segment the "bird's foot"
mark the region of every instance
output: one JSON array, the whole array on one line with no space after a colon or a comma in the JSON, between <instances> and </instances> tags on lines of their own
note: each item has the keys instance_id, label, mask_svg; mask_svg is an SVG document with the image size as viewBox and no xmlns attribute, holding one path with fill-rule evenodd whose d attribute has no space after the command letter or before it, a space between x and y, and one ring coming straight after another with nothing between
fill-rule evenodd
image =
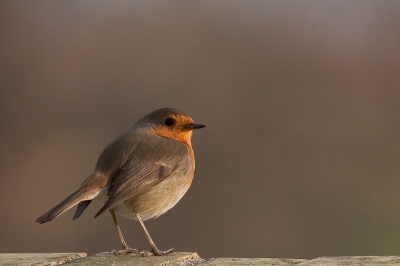
<instances>
[{"instance_id":1,"label":"bird's foot","mask_svg":"<svg viewBox=\"0 0 400 266\"><path fill-rule=\"evenodd\" d=\"M167 255L174 252L174 250L172 247L171 249L164 251L163 251L156 249L151 249L153 250L150 252L148 252L155 256L160 256ZM145 256L147 255L142 255Z\"/></svg>"},{"instance_id":2,"label":"bird's foot","mask_svg":"<svg viewBox=\"0 0 400 266\"><path fill-rule=\"evenodd\" d=\"M141 254L145 251L145 252L149 252L144 249L137 249L131 248L127 246L125 247L123 247L123 249L118 251L116 250L112 250L110 253L110 254L119 255L132 253Z\"/></svg>"},{"instance_id":3,"label":"bird's foot","mask_svg":"<svg viewBox=\"0 0 400 266\"><path fill-rule=\"evenodd\" d=\"M175 252L173 248L169 249L170 250L162 251L157 249L153 249L150 251L145 250L147 249L142 248L136 249L127 247L123 247L123 249L118 251L117 250L113 250L109 253L112 254L117 255L121 255L125 254L134 253L143 257L154 256L160 256L167 255L171 253Z\"/></svg>"}]
</instances>

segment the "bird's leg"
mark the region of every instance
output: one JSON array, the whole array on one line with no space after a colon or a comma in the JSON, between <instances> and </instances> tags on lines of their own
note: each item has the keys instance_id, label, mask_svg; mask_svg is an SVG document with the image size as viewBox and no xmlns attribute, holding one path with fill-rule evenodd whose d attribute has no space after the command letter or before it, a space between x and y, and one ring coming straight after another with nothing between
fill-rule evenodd
<instances>
[{"instance_id":1,"label":"bird's leg","mask_svg":"<svg viewBox=\"0 0 400 266\"><path fill-rule=\"evenodd\" d=\"M146 228L142 220L139 215L140 214L135 213L138 221L139 221L143 229L150 244L152 248L152 250L151 252L145 251L146 252L141 252L143 256L157 255L158 256L166 255L174 252L174 249L172 248L168 250L164 251L159 250L156 246Z\"/></svg>"},{"instance_id":2,"label":"bird's leg","mask_svg":"<svg viewBox=\"0 0 400 266\"><path fill-rule=\"evenodd\" d=\"M118 233L119 237L121 241L122 247L123 249L118 251L114 250L110 252L114 254L116 255L119 255L127 253L142 253L142 249L135 249L129 248L124 239L118 223L116 217L115 213L114 211L110 209L109 211L112 217Z\"/></svg>"}]
</instances>

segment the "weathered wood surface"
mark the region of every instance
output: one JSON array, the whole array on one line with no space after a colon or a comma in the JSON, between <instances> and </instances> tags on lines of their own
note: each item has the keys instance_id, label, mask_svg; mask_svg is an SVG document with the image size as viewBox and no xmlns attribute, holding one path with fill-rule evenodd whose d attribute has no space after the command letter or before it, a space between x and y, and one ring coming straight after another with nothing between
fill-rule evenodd
<instances>
[{"instance_id":1,"label":"weathered wood surface","mask_svg":"<svg viewBox=\"0 0 400 266\"><path fill-rule=\"evenodd\" d=\"M166 256L157 256L147 257L137 256L136 254L132 254L116 255L105 252L83 258L67 264L69 266L87 266L91 265L102 266L126 266L130 265L147 266L165 266L169 265L178 266L189 266L198 264L203 261L198 255L197 253L187 252L178 252L170 254Z\"/></svg>"},{"instance_id":2,"label":"weathered wood surface","mask_svg":"<svg viewBox=\"0 0 400 266\"><path fill-rule=\"evenodd\" d=\"M285 266L302 265L299 263L307 262L307 260L299 259L294 259L274 258L215 258L217 259L212 259L204 262L198 266L209 266L213 265L214 266L219 265L223 266L227 265L240 266L251 265L274 266Z\"/></svg>"},{"instance_id":3,"label":"weathered wood surface","mask_svg":"<svg viewBox=\"0 0 400 266\"><path fill-rule=\"evenodd\" d=\"M149 266L190 266L194 265L205 266L213 266L217 265L222 266L228 265L239 266L255 265L272 266L347 266L353 265L356 266L376 266L381 265L400 266L400 256L357 256L335 257L324 257L308 260L304 259L266 258L226 258L204 259L200 258L198 254L193 252L179 252L164 256L143 257L133 254L121 255L115 256L107 252L93 255L87 257L85 253L0 253L0 266L54 266L58 265L75 266L87 266L91 265L102 266L126 266L130 265Z\"/></svg>"},{"instance_id":4,"label":"weathered wood surface","mask_svg":"<svg viewBox=\"0 0 400 266\"><path fill-rule=\"evenodd\" d=\"M86 257L86 253L0 253L0 265L3 266L34 266L46 266L61 265L67 262L73 261L80 258Z\"/></svg>"},{"instance_id":5,"label":"weathered wood surface","mask_svg":"<svg viewBox=\"0 0 400 266\"><path fill-rule=\"evenodd\" d=\"M351 266L349 265L358 266L376 266L381 265L400 266L400 256L345 256L343 257L322 257L314 259L299 265L304 266L333 266L337 265L342 266Z\"/></svg>"}]
</instances>

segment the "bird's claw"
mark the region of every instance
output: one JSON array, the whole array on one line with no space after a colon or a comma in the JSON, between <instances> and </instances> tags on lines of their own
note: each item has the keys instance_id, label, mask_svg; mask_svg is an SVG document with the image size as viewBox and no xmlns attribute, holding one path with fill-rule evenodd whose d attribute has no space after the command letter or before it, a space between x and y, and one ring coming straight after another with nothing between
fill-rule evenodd
<instances>
[{"instance_id":1,"label":"bird's claw","mask_svg":"<svg viewBox=\"0 0 400 266\"><path fill-rule=\"evenodd\" d=\"M174 250L172 247L171 249L164 251L163 251L156 249L157 250L153 249L152 249L151 253L155 256L160 256L167 255L174 252Z\"/></svg>"},{"instance_id":2,"label":"bird's claw","mask_svg":"<svg viewBox=\"0 0 400 266\"><path fill-rule=\"evenodd\" d=\"M132 253L140 254L141 253L143 249L137 249L126 247L125 247L121 250L112 250L110 253L110 254L119 255L127 254Z\"/></svg>"},{"instance_id":3,"label":"bird's claw","mask_svg":"<svg viewBox=\"0 0 400 266\"><path fill-rule=\"evenodd\" d=\"M167 255L174 252L174 249L172 248L168 250L164 251L152 249L151 251L147 251L147 250L143 248L135 249L127 247L125 247L121 250L112 250L109 254L120 255L132 253L135 253L136 255L140 255L143 257L156 256L160 256Z\"/></svg>"}]
</instances>

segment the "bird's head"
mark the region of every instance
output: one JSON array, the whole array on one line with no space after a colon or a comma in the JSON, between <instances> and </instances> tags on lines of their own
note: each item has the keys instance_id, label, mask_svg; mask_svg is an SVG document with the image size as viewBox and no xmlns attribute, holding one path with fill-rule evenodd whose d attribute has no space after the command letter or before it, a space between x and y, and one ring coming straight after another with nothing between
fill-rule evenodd
<instances>
[{"instance_id":1,"label":"bird's head","mask_svg":"<svg viewBox=\"0 0 400 266\"><path fill-rule=\"evenodd\" d=\"M163 108L152 112L141 119L145 123L150 124L152 132L157 135L163 137L177 140L190 145L190 141L193 130L203 128L206 126L202 124L194 123L193 119L179 110L172 108Z\"/></svg>"}]
</instances>

